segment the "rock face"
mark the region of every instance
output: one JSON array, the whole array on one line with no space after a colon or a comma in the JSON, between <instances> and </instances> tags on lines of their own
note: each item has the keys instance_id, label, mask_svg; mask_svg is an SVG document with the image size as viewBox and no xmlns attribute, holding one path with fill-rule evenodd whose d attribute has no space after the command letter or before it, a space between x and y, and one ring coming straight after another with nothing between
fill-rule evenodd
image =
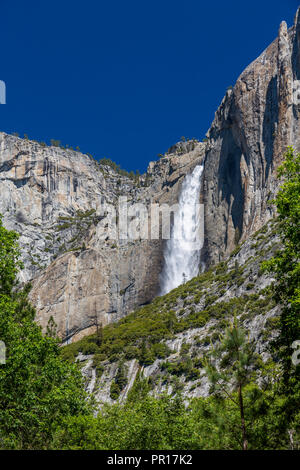
<instances>
[{"instance_id":1,"label":"rock face","mask_svg":"<svg viewBox=\"0 0 300 470\"><path fill-rule=\"evenodd\" d=\"M162 268L164 242L159 235L156 239L145 239L141 236L133 240L125 240L120 234L114 238L102 236L113 221L118 222L119 213L108 213L104 206L109 204L115 207L119 204L119 196L125 196L130 204L142 204L148 208L153 203L173 205L177 202L183 178L198 164L204 160L203 185L201 196L205 211L205 244L201 255L207 267L228 255L239 241L243 241L274 215L268 202L278 187L274 175L288 144L300 149L299 121L300 81L300 16L298 10L293 28L288 29L285 23L281 24L278 37L240 76L233 89L228 90L216 114L205 143L195 141L181 142L170 148L169 152L158 161L150 163L146 174L136 181L119 174L107 165L101 165L87 155L56 147L48 147L41 144L0 133L0 211L3 215L5 227L19 231L24 267L20 277L23 283L33 279L32 300L37 308L39 322L44 328L52 315L57 324L59 333L64 340L76 339L93 331L97 322L105 324L118 319L137 307L151 301L158 292L159 274Z\"/></svg>"},{"instance_id":2,"label":"rock face","mask_svg":"<svg viewBox=\"0 0 300 470\"><path fill-rule=\"evenodd\" d=\"M45 329L50 317L54 318L61 336L65 340L78 338L93 331L97 322L105 324L118 319L136 307L151 301L158 291L159 274L162 267L163 239L123 239L118 236L106 237L108 222L117 221L118 213L110 220L106 214L107 205L118 208L120 195L126 196L129 205L143 203L147 208L152 203L172 205L177 202L178 195L183 177L193 169L196 164L203 160L205 145L198 142L190 143L184 154L176 148L167 156L149 164L148 172L136 182L113 171L110 167L101 165L87 155L55 147L45 147L36 142L29 141L0 133L0 213L4 214L4 225L21 233L20 242L25 267L21 274L21 282L33 281L31 299L36 306L38 320Z\"/></svg>"},{"instance_id":3,"label":"rock face","mask_svg":"<svg viewBox=\"0 0 300 470\"><path fill-rule=\"evenodd\" d=\"M207 136L208 140L204 173L204 193L206 240L203 256L207 263L215 262L230 253L239 239L243 240L260 227L272 216L272 208L267 204L276 190L275 172L288 145L293 145L298 151L300 147L299 108L300 81L300 17L298 9L293 27L288 30L285 21L280 25L278 38L252 63L248 66L238 79L233 89L228 90L217 112Z\"/></svg>"}]
</instances>

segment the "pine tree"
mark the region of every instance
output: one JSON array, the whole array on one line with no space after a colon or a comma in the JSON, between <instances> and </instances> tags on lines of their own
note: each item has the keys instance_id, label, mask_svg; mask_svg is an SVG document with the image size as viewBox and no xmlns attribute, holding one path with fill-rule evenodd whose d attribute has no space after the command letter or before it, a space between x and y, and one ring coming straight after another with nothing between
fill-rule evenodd
<instances>
[{"instance_id":1,"label":"pine tree","mask_svg":"<svg viewBox=\"0 0 300 470\"><path fill-rule=\"evenodd\" d=\"M53 316L51 315L48 321L47 327L46 330L46 336L50 337L51 338L57 338L57 325L54 320Z\"/></svg>"},{"instance_id":2,"label":"pine tree","mask_svg":"<svg viewBox=\"0 0 300 470\"><path fill-rule=\"evenodd\" d=\"M97 314L95 314L94 319L94 323L96 327L96 343L98 347L100 347L102 343L103 339L103 326L101 321L99 325L98 318Z\"/></svg>"},{"instance_id":3,"label":"pine tree","mask_svg":"<svg viewBox=\"0 0 300 470\"><path fill-rule=\"evenodd\" d=\"M153 363L154 357L150 349L149 349L145 339L142 340L140 355L140 363L145 366L149 365Z\"/></svg>"},{"instance_id":4,"label":"pine tree","mask_svg":"<svg viewBox=\"0 0 300 470\"><path fill-rule=\"evenodd\" d=\"M220 341L207 357L205 362L207 375L211 384L210 393L221 399L229 399L239 409L242 440L242 446L243 450L248 450L248 445L247 426L245 416L245 409L243 393L244 387L250 383L253 378L254 374L253 368L256 363L257 357L254 351L254 344L247 339L245 331L240 328L235 317L232 324L227 327L224 335L220 336Z\"/></svg>"}]
</instances>

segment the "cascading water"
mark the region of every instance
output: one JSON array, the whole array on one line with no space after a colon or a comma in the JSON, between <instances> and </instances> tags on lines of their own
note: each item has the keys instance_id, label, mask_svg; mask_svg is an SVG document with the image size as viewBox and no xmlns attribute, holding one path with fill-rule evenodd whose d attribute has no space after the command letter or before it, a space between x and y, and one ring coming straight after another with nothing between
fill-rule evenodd
<instances>
[{"instance_id":1,"label":"cascading water","mask_svg":"<svg viewBox=\"0 0 300 470\"><path fill-rule=\"evenodd\" d=\"M186 281L198 275L200 262L200 254L203 242L203 215L199 201L201 185L201 178L203 170L203 165L197 165L192 173L186 176L183 182L179 199L178 209L174 215L174 221L171 233L171 238L167 240L164 255L164 266L160 278L161 291L160 295L165 294Z\"/></svg>"}]
</instances>

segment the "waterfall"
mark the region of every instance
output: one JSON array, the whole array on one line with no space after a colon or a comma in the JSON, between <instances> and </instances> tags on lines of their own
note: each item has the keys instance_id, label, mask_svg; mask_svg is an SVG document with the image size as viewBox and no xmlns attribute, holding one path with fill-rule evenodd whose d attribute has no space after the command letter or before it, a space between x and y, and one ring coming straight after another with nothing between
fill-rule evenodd
<instances>
[{"instance_id":1,"label":"waterfall","mask_svg":"<svg viewBox=\"0 0 300 470\"><path fill-rule=\"evenodd\" d=\"M165 294L186 281L198 275L200 262L200 254L203 243L203 225L204 221L203 214L203 207L199 202L201 183L201 178L203 170L203 165L197 165L192 173L186 176L183 182L178 204L178 209L174 215L174 220L171 232L171 237L166 243L164 254L164 266L160 277L161 295Z\"/></svg>"}]
</instances>

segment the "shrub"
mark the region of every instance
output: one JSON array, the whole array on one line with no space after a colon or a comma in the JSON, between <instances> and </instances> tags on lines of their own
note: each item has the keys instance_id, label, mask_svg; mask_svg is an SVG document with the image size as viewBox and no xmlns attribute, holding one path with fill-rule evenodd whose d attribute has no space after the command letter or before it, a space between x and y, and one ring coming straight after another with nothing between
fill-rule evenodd
<instances>
[{"instance_id":1,"label":"shrub","mask_svg":"<svg viewBox=\"0 0 300 470\"><path fill-rule=\"evenodd\" d=\"M151 349L155 357L162 359L168 357L171 353L172 352L171 350L166 344L162 343L157 343L153 345Z\"/></svg>"},{"instance_id":2,"label":"shrub","mask_svg":"<svg viewBox=\"0 0 300 470\"><path fill-rule=\"evenodd\" d=\"M131 360L135 358L139 357L140 353L140 349L134 346L127 346L124 350L125 358L129 360Z\"/></svg>"},{"instance_id":3,"label":"shrub","mask_svg":"<svg viewBox=\"0 0 300 470\"><path fill-rule=\"evenodd\" d=\"M117 400L121 392L119 385L113 380L110 387L110 395L111 399L116 400Z\"/></svg>"},{"instance_id":4,"label":"shrub","mask_svg":"<svg viewBox=\"0 0 300 470\"><path fill-rule=\"evenodd\" d=\"M96 353L93 358L93 367L95 367L98 372L98 370L100 371L102 370L103 372L103 367L104 367L102 363L106 358L105 354L102 354Z\"/></svg>"},{"instance_id":5,"label":"shrub","mask_svg":"<svg viewBox=\"0 0 300 470\"><path fill-rule=\"evenodd\" d=\"M98 352L99 350L98 346L94 343L90 342L85 342L87 343L84 343L81 349L82 354L87 355L94 354Z\"/></svg>"},{"instance_id":6,"label":"shrub","mask_svg":"<svg viewBox=\"0 0 300 470\"><path fill-rule=\"evenodd\" d=\"M255 286L255 284L253 283L248 283L246 287L247 290L250 290L254 288Z\"/></svg>"},{"instance_id":7,"label":"shrub","mask_svg":"<svg viewBox=\"0 0 300 470\"><path fill-rule=\"evenodd\" d=\"M181 347L180 354L182 355L188 353L189 349L190 349L190 345L186 343L183 343Z\"/></svg>"}]
</instances>

